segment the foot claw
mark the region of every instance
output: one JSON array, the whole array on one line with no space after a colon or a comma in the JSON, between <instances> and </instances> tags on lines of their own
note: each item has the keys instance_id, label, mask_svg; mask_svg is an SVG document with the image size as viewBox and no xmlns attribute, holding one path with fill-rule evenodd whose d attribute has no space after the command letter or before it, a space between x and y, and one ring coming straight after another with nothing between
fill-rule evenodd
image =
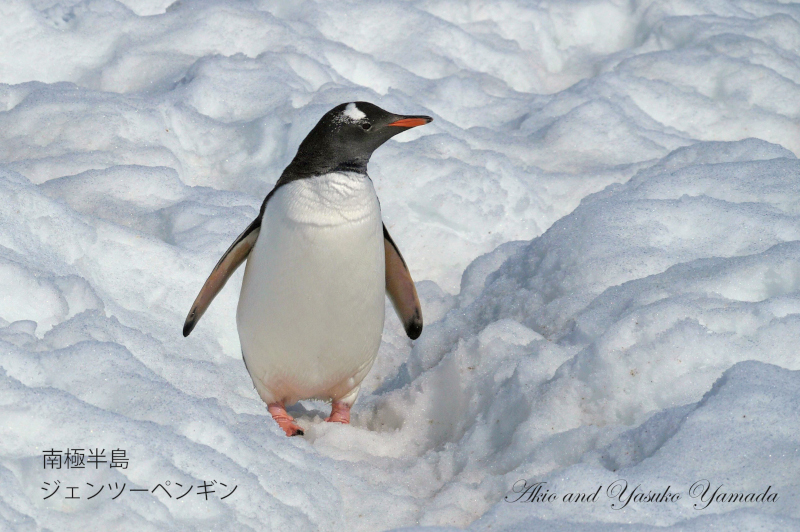
<instances>
[{"instance_id":1,"label":"foot claw","mask_svg":"<svg viewBox=\"0 0 800 532\"><path fill-rule=\"evenodd\" d=\"M300 436L304 435L304 432L300 426L296 424L293 418L287 413L282 403L274 403L269 405L268 404L268 409L273 418L288 437L295 436Z\"/></svg>"}]
</instances>

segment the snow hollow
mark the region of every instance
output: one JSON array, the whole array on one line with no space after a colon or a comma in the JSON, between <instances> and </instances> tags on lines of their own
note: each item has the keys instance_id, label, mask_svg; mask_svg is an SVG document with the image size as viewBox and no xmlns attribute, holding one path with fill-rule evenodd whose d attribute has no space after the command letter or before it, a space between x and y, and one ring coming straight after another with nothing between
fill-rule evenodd
<instances>
[{"instance_id":1,"label":"snow hollow","mask_svg":"<svg viewBox=\"0 0 800 532\"><path fill-rule=\"evenodd\" d=\"M247 531L519 530L586 531L800 530L800 134L800 4L765 0L601 0L531 1L383 0L379 2L235 0L4 0L0 5L0 510L0 531ZM378 360L366 380L350 426L324 424L325 404L305 401L292 409L306 435L289 439L273 424L242 363L234 318L242 272L233 277L188 340L180 334L188 307L219 256L256 215L262 200L318 117L337 104L367 100L395 113L432 115L435 121L384 144L369 163L385 221L416 278L427 325L419 341L409 342L390 307Z\"/></svg>"}]
</instances>

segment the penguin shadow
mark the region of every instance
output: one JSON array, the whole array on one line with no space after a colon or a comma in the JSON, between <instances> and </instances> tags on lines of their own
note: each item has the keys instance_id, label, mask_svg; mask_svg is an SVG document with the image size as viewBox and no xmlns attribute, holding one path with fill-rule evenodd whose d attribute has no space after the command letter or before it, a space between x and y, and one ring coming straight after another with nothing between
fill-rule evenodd
<instances>
[{"instance_id":1,"label":"penguin shadow","mask_svg":"<svg viewBox=\"0 0 800 532\"><path fill-rule=\"evenodd\" d=\"M287 412L295 418L308 418L312 419L316 417L320 417L324 419L329 415L330 405L322 401L302 401L296 403L293 405L286 407ZM307 403L313 403L310 405Z\"/></svg>"},{"instance_id":2,"label":"penguin shadow","mask_svg":"<svg viewBox=\"0 0 800 532\"><path fill-rule=\"evenodd\" d=\"M313 400L306 400L298 402L293 405L286 407L286 411L303 427L307 436L309 430L320 425L325 425L331 410L331 404L323 401ZM351 418L351 424L357 426L356 420ZM335 425L340 425L336 422Z\"/></svg>"},{"instance_id":3,"label":"penguin shadow","mask_svg":"<svg viewBox=\"0 0 800 532\"><path fill-rule=\"evenodd\" d=\"M372 432L383 432L396 430L401 427L402 421L396 418L389 412L380 412L376 418L374 405L366 405L362 404L362 408L355 407L351 412L351 419L349 424L329 423L325 420L329 417L332 404L317 400L306 400L285 408L287 412L293 417L304 430L303 438L308 439L310 435L312 441L318 436L327 432L328 427L346 427L365 430ZM369 403L365 396L361 402Z\"/></svg>"},{"instance_id":4,"label":"penguin shadow","mask_svg":"<svg viewBox=\"0 0 800 532\"><path fill-rule=\"evenodd\" d=\"M371 394L377 396L384 395L388 393L402 388L409 384L412 380L407 362L403 362L395 373L385 378L383 381Z\"/></svg>"}]
</instances>

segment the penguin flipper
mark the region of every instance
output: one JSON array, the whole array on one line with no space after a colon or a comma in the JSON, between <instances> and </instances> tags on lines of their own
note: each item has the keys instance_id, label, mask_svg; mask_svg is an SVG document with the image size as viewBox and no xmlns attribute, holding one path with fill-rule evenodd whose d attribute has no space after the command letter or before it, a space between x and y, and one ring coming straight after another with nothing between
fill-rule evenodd
<instances>
[{"instance_id":1,"label":"penguin flipper","mask_svg":"<svg viewBox=\"0 0 800 532\"><path fill-rule=\"evenodd\" d=\"M422 332L423 324L421 307L413 280L403 258L384 225L383 230L384 237L386 290L389 297L392 302L396 312L402 323L408 336L412 339L417 339Z\"/></svg>"},{"instance_id":2,"label":"penguin flipper","mask_svg":"<svg viewBox=\"0 0 800 532\"><path fill-rule=\"evenodd\" d=\"M187 338L214 298L219 292L236 269L245 261L253 247L260 232L261 215L242 232L222 256L204 284L193 304L187 316L183 329L183 336Z\"/></svg>"}]
</instances>

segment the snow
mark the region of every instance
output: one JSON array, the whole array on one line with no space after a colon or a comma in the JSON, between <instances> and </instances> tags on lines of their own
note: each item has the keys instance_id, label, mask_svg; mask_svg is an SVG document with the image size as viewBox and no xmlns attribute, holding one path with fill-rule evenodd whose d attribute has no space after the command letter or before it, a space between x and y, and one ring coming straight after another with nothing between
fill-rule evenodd
<instances>
[{"instance_id":1,"label":"snow","mask_svg":"<svg viewBox=\"0 0 800 532\"><path fill-rule=\"evenodd\" d=\"M800 5L756 0L497 2L439 0L287 3L264 0L8 0L0 4L0 228L0 530L459 530L800 530L800 358L800 161ZM369 167L388 227L416 278L426 324L420 340L409 342L390 306L378 359L363 386L350 426L325 424L326 404L306 401L292 409L306 435L288 440L270 419L241 361L235 315L241 271L219 295L188 339L180 333L191 302L220 255L247 224L311 127L334 105L368 100L396 114L433 116L434 122L399 135L375 152ZM129 468L43 469L45 449L126 449ZM778 493L766 503L713 503L698 511L688 489L703 478L721 492ZM675 503L633 502L618 511L604 490L619 478L647 493L669 488L683 497ZM553 503L505 502L518 481L545 483L560 499ZM562 503L565 492L592 492L602 485L596 503ZM195 492L203 481L218 482L207 501ZM113 498L113 486L148 489ZM170 480L171 498L153 488ZM195 488L179 501L176 484ZM45 481L61 490L48 499ZM90 500L90 483L105 490ZM225 500L222 483L237 490Z\"/></svg>"}]
</instances>

